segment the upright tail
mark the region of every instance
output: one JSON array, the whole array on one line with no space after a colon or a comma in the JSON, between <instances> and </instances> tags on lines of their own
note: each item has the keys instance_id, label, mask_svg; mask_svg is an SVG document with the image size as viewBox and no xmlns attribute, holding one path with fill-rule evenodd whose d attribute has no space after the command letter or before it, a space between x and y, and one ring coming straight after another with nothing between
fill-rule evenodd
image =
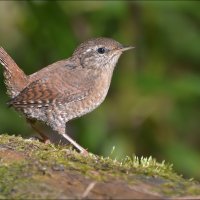
<instances>
[{"instance_id":1,"label":"upright tail","mask_svg":"<svg viewBox=\"0 0 200 200\"><path fill-rule=\"evenodd\" d=\"M28 81L28 79L24 72L21 70L15 62L6 52L1 46L0 49L0 62L3 66L4 71L5 83L7 88L7 92L11 98L13 98L18 95L21 90L27 85Z\"/></svg>"}]
</instances>

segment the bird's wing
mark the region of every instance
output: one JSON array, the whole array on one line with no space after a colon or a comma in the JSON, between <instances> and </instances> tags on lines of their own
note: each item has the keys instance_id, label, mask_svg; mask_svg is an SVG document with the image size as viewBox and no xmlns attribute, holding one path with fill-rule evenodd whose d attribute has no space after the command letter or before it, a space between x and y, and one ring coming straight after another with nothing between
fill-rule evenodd
<instances>
[{"instance_id":1,"label":"bird's wing","mask_svg":"<svg viewBox=\"0 0 200 200\"><path fill-rule=\"evenodd\" d=\"M37 80L33 82L20 92L19 95L12 99L8 102L9 106L12 106L17 108L28 107L47 107L53 103L54 102L63 103L67 103L83 99L87 95L87 91L81 91L78 89L74 87L70 87L63 92L62 93L56 85L55 87L54 81L49 81L45 79L46 80Z\"/></svg>"}]
</instances>

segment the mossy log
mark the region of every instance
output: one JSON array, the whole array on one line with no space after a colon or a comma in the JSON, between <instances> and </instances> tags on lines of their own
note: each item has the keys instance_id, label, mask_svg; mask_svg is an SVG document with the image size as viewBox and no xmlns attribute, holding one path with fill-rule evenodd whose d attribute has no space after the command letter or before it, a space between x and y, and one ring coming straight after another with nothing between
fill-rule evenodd
<instances>
[{"instance_id":1,"label":"mossy log","mask_svg":"<svg viewBox=\"0 0 200 200\"><path fill-rule=\"evenodd\" d=\"M91 154L87 156L83 156L66 146L57 146L50 144L44 144L34 140L29 140L14 136L0 135L0 199L10 198L21 199L161 199L165 198L186 199L200 199L200 184L193 180L187 180L174 172L171 165L157 162L151 158L143 158L139 159L136 157L132 159L128 157L120 162L109 158L104 158Z\"/></svg>"}]
</instances>

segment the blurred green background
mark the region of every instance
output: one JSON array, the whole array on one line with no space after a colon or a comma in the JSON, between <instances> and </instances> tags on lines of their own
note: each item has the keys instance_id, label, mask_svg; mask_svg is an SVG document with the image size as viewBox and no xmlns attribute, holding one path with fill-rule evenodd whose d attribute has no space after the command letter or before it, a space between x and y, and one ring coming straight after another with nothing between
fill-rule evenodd
<instances>
[{"instance_id":1,"label":"blurred green background","mask_svg":"<svg viewBox=\"0 0 200 200\"><path fill-rule=\"evenodd\" d=\"M121 159L127 155L148 156L152 155L159 161L165 160L174 164L175 170L187 177L193 177L200 180L200 2L195 1L81 1L0 1L0 45L4 47L28 75L56 61L70 56L78 44L89 38L98 36L110 37L126 45L132 45L136 48L122 55L115 70L108 96L102 105L95 111L79 119L70 122L67 127L71 135L83 146L93 153L109 156L114 145L116 150L112 153L113 158ZM6 103L8 99L3 81L2 68L0 66L0 133L19 134L27 137L34 132L16 112L7 108Z\"/></svg>"}]
</instances>

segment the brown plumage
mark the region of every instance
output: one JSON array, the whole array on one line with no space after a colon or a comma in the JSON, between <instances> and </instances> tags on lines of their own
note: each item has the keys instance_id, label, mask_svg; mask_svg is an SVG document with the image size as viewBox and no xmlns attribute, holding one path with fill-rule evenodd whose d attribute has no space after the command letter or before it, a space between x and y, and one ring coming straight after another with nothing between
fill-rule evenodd
<instances>
[{"instance_id":1,"label":"brown plumage","mask_svg":"<svg viewBox=\"0 0 200 200\"><path fill-rule=\"evenodd\" d=\"M0 62L3 66L4 71L5 83L7 88L7 92L9 95L12 98L19 94L21 91L28 83L27 77L24 73L18 66L14 61L6 52L1 46L0 48Z\"/></svg>"},{"instance_id":2,"label":"brown plumage","mask_svg":"<svg viewBox=\"0 0 200 200\"><path fill-rule=\"evenodd\" d=\"M56 131L61 134L78 149L83 153L87 151L69 137L65 132L65 126L66 122L74 118L79 117L93 110L102 103L105 98L109 88L114 68L122 52L133 47L124 47L119 43L114 40L106 38L96 38L83 43L77 48L72 56L68 59L59 61L50 65L31 75L27 76L23 72L6 52L3 48L0 48L0 62L3 66L6 86L11 99L8 104L24 114L27 119L31 119L42 121L51 126Z\"/></svg>"}]
</instances>

